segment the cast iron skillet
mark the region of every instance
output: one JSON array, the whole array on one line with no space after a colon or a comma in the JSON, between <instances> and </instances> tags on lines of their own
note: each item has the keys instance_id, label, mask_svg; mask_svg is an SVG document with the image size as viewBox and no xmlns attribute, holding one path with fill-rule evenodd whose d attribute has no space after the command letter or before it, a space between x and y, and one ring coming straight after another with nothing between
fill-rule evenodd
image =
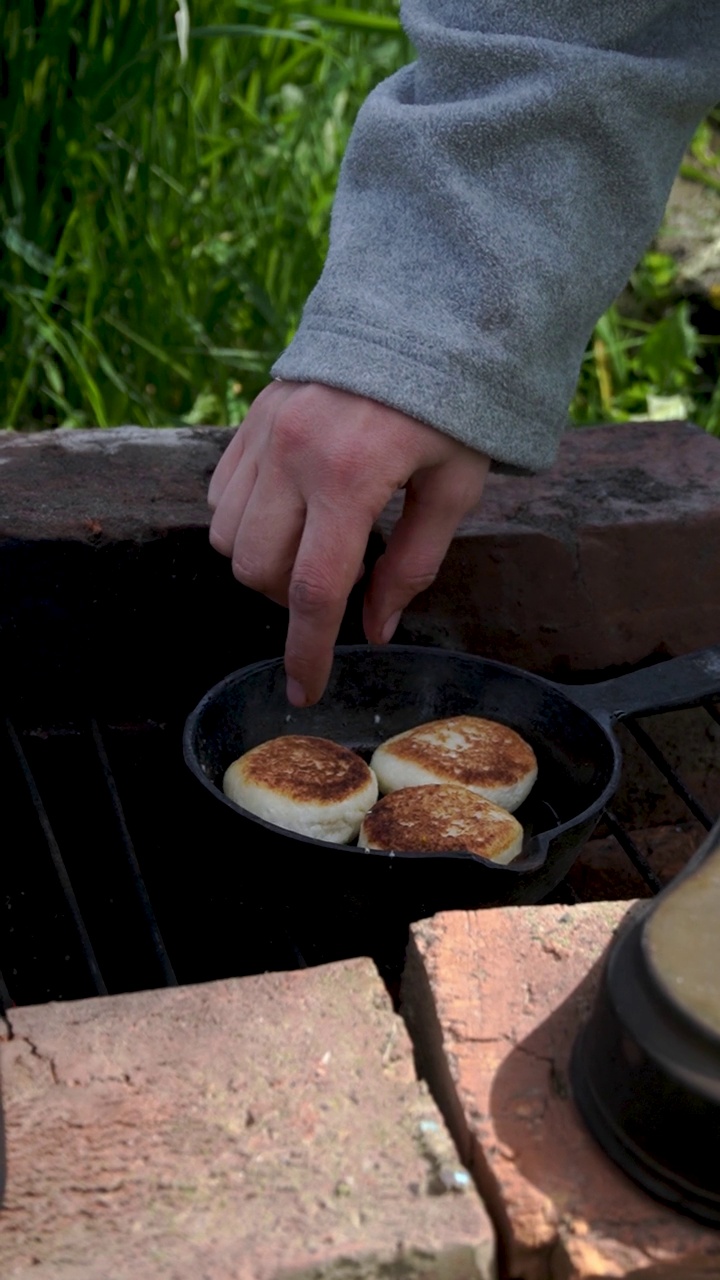
<instances>
[{"instance_id":1,"label":"cast iron skillet","mask_svg":"<svg viewBox=\"0 0 720 1280\"><path fill-rule=\"evenodd\" d=\"M631 714L689 706L720 693L720 645L601 683L583 686L563 686L500 663L457 652L413 646L339 646L328 688L319 704L299 711L286 703L283 663L279 659L256 663L230 675L208 692L187 720L184 735L184 759L213 802L207 809L207 851L242 875L245 890L283 888L288 899L314 892L331 901L341 896L359 905L401 903L410 920L445 909L537 902L546 896L563 878L617 786L621 759L611 724ZM539 760L539 775L531 796L516 813L527 833L522 853L510 866L499 866L467 854L390 854L331 844L290 833L253 816L224 797L221 787L224 770L237 756L265 740L288 732L326 736L366 756L387 737L426 721L462 713L477 714L509 724L530 742Z\"/></svg>"}]
</instances>

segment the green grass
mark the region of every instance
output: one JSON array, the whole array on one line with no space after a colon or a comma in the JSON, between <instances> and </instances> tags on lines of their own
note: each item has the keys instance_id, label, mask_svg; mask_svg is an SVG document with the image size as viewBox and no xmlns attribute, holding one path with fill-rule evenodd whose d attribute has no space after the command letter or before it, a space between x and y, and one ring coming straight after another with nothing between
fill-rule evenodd
<instances>
[{"instance_id":1,"label":"green grass","mask_svg":"<svg viewBox=\"0 0 720 1280\"><path fill-rule=\"evenodd\" d=\"M24 0L6 15L3 42L9 85L2 139L5 166L0 213L4 251L0 279L3 335L0 374L0 419L6 426L177 421L236 422L267 377L268 366L292 335L304 299L321 271L338 164L358 107L373 85L410 56L390 2L367 14L359 0L339 5L308 0L246 5L193 0L188 61L181 63L171 5L143 0L47 0L43 7Z\"/></svg>"},{"instance_id":2,"label":"green grass","mask_svg":"<svg viewBox=\"0 0 720 1280\"><path fill-rule=\"evenodd\" d=\"M654 418L689 419L713 434L720 436L720 335L702 335L692 321L690 304L686 299L669 304L659 319L649 320L626 315L616 304L599 321L585 355L576 393L571 408L571 416L576 425ZM648 254L641 264L641 268L660 255Z\"/></svg>"},{"instance_id":3,"label":"green grass","mask_svg":"<svg viewBox=\"0 0 720 1280\"><path fill-rule=\"evenodd\" d=\"M720 437L720 291L713 286L701 308L681 296L676 284L677 265L668 255L652 250L644 255L620 301L600 319L586 353L571 413L578 425L601 421L621 421L636 417L686 417ZM716 108L697 130L680 172L683 177L720 193L720 108ZM718 199L718 225L720 230L720 203Z\"/></svg>"},{"instance_id":4,"label":"green grass","mask_svg":"<svg viewBox=\"0 0 720 1280\"><path fill-rule=\"evenodd\" d=\"M7 88L0 116L0 424L19 428L188 422L236 423L267 378L269 366L294 332L304 300L321 271L339 162L358 107L374 84L412 55L399 27L395 0L289 0L239 5L223 0L189 0L192 21L186 62L181 59L174 19L175 2L152 0L20 0L3 11L1 83ZM679 395L693 418L720 434L717 344L697 332L689 308L672 297L672 264L651 254L636 272L632 316L615 307L600 322L586 357L572 411L578 423L641 416L655 400ZM699 132L691 165L710 186L717 180L711 134Z\"/></svg>"}]
</instances>

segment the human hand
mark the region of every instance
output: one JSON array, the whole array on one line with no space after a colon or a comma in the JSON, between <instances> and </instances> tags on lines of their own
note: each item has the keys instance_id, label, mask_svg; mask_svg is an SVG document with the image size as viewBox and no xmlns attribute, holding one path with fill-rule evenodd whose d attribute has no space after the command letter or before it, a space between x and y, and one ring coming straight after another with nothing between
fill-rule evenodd
<instances>
[{"instance_id":1,"label":"human hand","mask_svg":"<svg viewBox=\"0 0 720 1280\"><path fill-rule=\"evenodd\" d=\"M372 525L396 489L406 488L404 510L371 577L364 604L364 629L369 642L386 643L391 639L405 605L433 582L461 518L480 500L489 465L487 456L400 412L369 399L320 384L276 382L263 389L221 459L211 480L208 499L214 511L209 535L214 548L231 559L236 579L290 609L285 658L289 702L306 707L320 699L329 678L335 643L349 593L363 573L363 558Z\"/></svg>"}]
</instances>

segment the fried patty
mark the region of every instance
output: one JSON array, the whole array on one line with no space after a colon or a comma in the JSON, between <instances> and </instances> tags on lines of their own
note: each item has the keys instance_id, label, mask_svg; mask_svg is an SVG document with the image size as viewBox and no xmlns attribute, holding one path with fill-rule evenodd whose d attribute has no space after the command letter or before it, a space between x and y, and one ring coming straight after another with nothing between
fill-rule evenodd
<instances>
[{"instance_id":1,"label":"fried patty","mask_svg":"<svg viewBox=\"0 0 720 1280\"><path fill-rule=\"evenodd\" d=\"M232 763L224 774L223 791L233 801L253 814L284 828L315 838L341 844L357 837L363 816L378 797L376 778L362 758L347 748L327 739L303 735L286 735L260 744Z\"/></svg>"},{"instance_id":2,"label":"fried patty","mask_svg":"<svg viewBox=\"0 0 720 1280\"><path fill-rule=\"evenodd\" d=\"M457 783L411 787L397 790L379 800L365 817L360 832L359 842L361 846L385 851L430 853L463 850L499 863L509 863L521 852L524 829L510 813Z\"/></svg>"},{"instance_id":3,"label":"fried patty","mask_svg":"<svg viewBox=\"0 0 720 1280\"><path fill-rule=\"evenodd\" d=\"M370 763L377 777L381 793L387 794L406 787L430 784L458 783L510 811L514 811L528 795L537 777L537 760L529 744L514 730L498 722L468 715L460 715L426 723L390 738L375 751Z\"/></svg>"}]
</instances>

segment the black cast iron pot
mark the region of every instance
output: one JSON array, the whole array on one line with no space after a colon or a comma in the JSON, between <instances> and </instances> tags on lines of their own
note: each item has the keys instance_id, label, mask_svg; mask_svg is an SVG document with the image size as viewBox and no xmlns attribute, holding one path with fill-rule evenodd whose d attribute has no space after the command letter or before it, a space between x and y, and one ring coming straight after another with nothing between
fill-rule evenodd
<instances>
[{"instance_id":1,"label":"black cast iron pot","mask_svg":"<svg viewBox=\"0 0 720 1280\"><path fill-rule=\"evenodd\" d=\"M648 1192L676 1209L720 1227L720 821L686 868L654 901L639 911L610 949L591 1018L576 1041L570 1070L574 1097L587 1124L608 1155Z\"/></svg>"}]
</instances>

